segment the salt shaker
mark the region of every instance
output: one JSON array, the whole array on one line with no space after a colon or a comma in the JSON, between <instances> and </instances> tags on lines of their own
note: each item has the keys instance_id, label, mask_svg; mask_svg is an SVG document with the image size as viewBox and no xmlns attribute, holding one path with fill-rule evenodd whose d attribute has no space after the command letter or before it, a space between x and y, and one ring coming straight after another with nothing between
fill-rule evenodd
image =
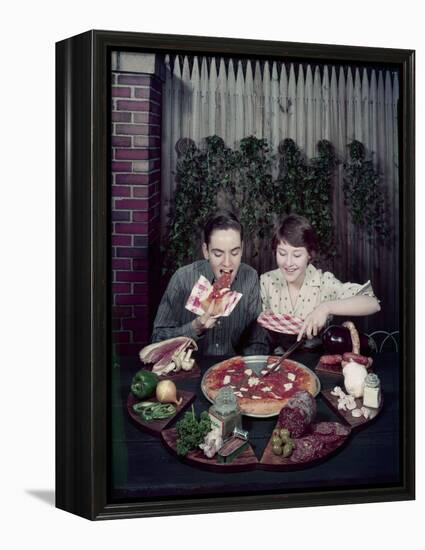
<instances>
[{"instance_id":1,"label":"salt shaker","mask_svg":"<svg viewBox=\"0 0 425 550\"><path fill-rule=\"evenodd\" d=\"M379 408L381 401L381 390L379 377L373 373L369 373L366 377L364 382L364 386L363 405L367 407L374 408Z\"/></svg>"}]
</instances>

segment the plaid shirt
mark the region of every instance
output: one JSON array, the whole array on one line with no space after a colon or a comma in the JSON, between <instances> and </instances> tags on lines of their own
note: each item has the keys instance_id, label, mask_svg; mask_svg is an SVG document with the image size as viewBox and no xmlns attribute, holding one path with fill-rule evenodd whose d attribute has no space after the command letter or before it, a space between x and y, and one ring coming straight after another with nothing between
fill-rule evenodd
<instances>
[{"instance_id":1,"label":"plaid shirt","mask_svg":"<svg viewBox=\"0 0 425 550\"><path fill-rule=\"evenodd\" d=\"M227 317L220 317L214 326L198 336L193 329L191 324L196 315L184 308L192 289L202 274L212 283L214 279L214 275L208 260L200 260L178 269L171 279L160 303L153 327L152 341L155 342L179 336L186 336L194 339L197 343L200 353L204 355L221 356L231 356L242 353L246 355L264 354L268 353L267 334L257 323L256 320L261 311L261 303L259 282L257 272L242 262L230 289L242 293L242 297L233 312Z\"/></svg>"}]
</instances>

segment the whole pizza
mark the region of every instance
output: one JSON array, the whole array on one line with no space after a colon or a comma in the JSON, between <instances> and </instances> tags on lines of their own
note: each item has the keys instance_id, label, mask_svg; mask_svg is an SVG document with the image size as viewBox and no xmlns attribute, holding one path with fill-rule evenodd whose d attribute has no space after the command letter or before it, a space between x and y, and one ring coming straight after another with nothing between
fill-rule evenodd
<instances>
[{"instance_id":1,"label":"whole pizza","mask_svg":"<svg viewBox=\"0 0 425 550\"><path fill-rule=\"evenodd\" d=\"M266 377L260 377L249 364L248 358L238 356L219 363L211 368L206 372L202 381L202 390L209 400L214 401L220 389L224 386L228 386L232 388L242 412L249 415L258 416L271 416L279 413L281 409L298 390L305 390L314 396L319 392L318 379L310 370L296 362L289 360L284 360L277 372L270 372ZM279 357L271 356L267 358L267 364L278 361Z\"/></svg>"}]
</instances>

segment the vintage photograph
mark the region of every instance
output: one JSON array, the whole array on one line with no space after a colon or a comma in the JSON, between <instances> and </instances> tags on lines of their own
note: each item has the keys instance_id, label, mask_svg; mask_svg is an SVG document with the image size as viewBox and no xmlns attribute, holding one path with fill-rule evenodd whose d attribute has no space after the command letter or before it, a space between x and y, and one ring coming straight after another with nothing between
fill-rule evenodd
<instances>
[{"instance_id":1,"label":"vintage photograph","mask_svg":"<svg viewBox=\"0 0 425 550\"><path fill-rule=\"evenodd\" d=\"M399 487L403 477L401 360L403 354L400 267L401 144L404 113L400 101L403 85L400 63L321 56L190 51L161 48L116 48L110 50L108 80L109 93L108 144L110 356L109 495L111 503L217 497L221 499L325 491L341 494L353 490Z\"/></svg>"}]
</instances>

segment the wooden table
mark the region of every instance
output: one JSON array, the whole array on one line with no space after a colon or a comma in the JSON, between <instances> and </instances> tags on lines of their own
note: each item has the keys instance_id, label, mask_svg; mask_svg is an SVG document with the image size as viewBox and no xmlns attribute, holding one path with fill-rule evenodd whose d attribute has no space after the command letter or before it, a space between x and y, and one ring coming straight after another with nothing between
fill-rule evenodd
<instances>
[{"instance_id":1,"label":"wooden table","mask_svg":"<svg viewBox=\"0 0 425 550\"><path fill-rule=\"evenodd\" d=\"M189 496L285 492L300 489L311 490L315 489L390 485L399 482L400 456L399 425L399 358L397 353L383 353L375 357L374 370L380 377L385 401L382 411L376 419L362 429L354 431L343 448L324 462L307 468L289 472L256 470L248 472L219 473L206 471L183 463L166 449L160 438L142 431L127 414L126 405L131 379L142 365L135 358L121 363L121 367L113 369L112 388L112 429L111 447L112 464L110 493L113 500L118 502L158 497ZM243 428L249 431L249 439L259 460L276 422L276 417L265 419L256 419L243 416ZM201 378L178 381L178 388L195 392L194 408L197 414L211 405L202 394L200 387ZM317 396L317 421L342 421L328 406L322 396ZM292 358L314 370L320 355L302 350L293 354ZM343 384L342 377L318 374L324 389ZM224 358L210 358L198 360L202 373Z\"/></svg>"}]
</instances>

